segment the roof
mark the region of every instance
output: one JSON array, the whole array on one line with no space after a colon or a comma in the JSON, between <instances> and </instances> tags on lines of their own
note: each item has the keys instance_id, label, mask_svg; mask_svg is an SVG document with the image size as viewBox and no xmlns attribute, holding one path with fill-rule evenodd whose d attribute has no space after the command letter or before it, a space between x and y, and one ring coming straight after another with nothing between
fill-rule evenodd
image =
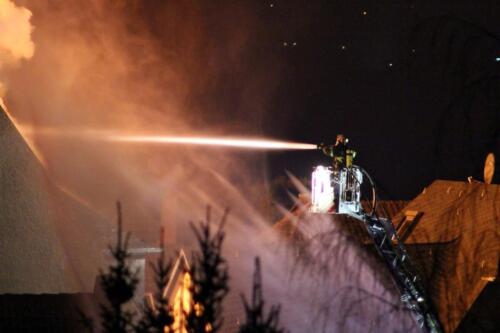
<instances>
[{"instance_id":1,"label":"roof","mask_svg":"<svg viewBox=\"0 0 500 333\"><path fill-rule=\"evenodd\" d=\"M230 333L237 332L239 328L240 322L244 319L245 315L241 299L239 294L230 290L223 302L223 324L219 331L222 333ZM189 270L190 266L189 261L184 250L182 248L178 253L173 265L168 282L163 291L163 297L167 297L172 302L174 301L175 293L177 289L183 282L182 278L184 273Z\"/></svg>"},{"instance_id":2,"label":"roof","mask_svg":"<svg viewBox=\"0 0 500 333\"><path fill-rule=\"evenodd\" d=\"M500 309L500 282L498 279L488 283L482 291L456 330L455 333L478 332L500 332L500 320L498 320L498 309Z\"/></svg>"},{"instance_id":3,"label":"roof","mask_svg":"<svg viewBox=\"0 0 500 333\"><path fill-rule=\"evenodd\" d=\"M302 205L293 207L291 211L273 225L273 229L277 231L281 235L287 239L292 240L296 243L300 243L304 241L304 236L300 231L299 225L302 221L301 219L307 212L309 205L307 202ZM347 215L337 215L335 221L342 224L342 226L350 236L356 238L359 242L364 243L371 242L364 226L361 222ZM380 201L377 203L376 212L379 217L392 218L395 216L407 205L408 201L397 200L395 201ZM363 206L369 206L369 204L363 203Z\"/></svg>"},{"instance_id":4,"label":"roof","mask_svg":"<svg viewBox=\"0 0 500 333\"><path fill-rule=\"evenodd\" d=\"M387 218L391 218L391 219L404 209L404 208L408 203L410 201L400 200L383 200L377 202L376 212L379 217Z\"/></svg>"},{"instance_id":5,"label":"roof","mask_svg":"<svg viewBox=\"0 0 500 333\"><path fill-rule=\"evenodd\" d=\"M178 254L177 258L174 263L168 282L163 291L163 297L167 297L167 298L171 299L179 282L179 279L182 278L183 274L189 270L190 268L189 262L183 249L181 249Z\"/></svg>"},{"instance_id":6,"label":"roof","mask_svg":"<svg viewBox=\"0 0 500 333\"><path fill-rule=\"evenodd\" d=\"M44 293L48 294L86 292L92 291L96 273L100 265L101 251L106 245L94 236L102 234L101 230L106 226L107 221L67 191L63 191L50 180L43 167L4 110L0 106L0 151L2 155L0 162L0 182L2 186L0 197L0 263L0 294Z\"/></svg>"},{"instance_id":7,"label":"roof","mask_svg":"<svg viewBox=\"0 0 500 333\"><path fill-rule=\"evenodd\" d=\"M477 182L467 182L436 180L411 202L380 202L376 213L382 217L391 218L401 239L404 243L417 272L428 292L445 332L454 332L484 289L492 281L497 280L500 255L500 185L485 184ZM305 235L298 230L304 210L296 209L275 225L275 229L288 239L297 240L304 240ZM348 216L337 216L333 219L347 235L362 244L369 245L371 242L362 223ZM500 290L491 287L486 290Z\"/></svg>"},{"instance_id":8,"label":"roof","mask_svg":"<svg viewBox=\"0 0 500 333\"><path fill-rule=\"evenodd\" d=\"M362 221L345 214L332 215L326 214L310 214L304 206L294 210L273 227L286 239L291 233L280 233L284 230L288 232L294 230L293 237L288 239L297 250L297 258L303 265L293 268L306 276L315 279L305 294L311 293L311 305L319 308L314 310L308 309L309 318L300 318L300 314L289 308L284 313L286 326L299 327L311 329L310 324L319 330L323 329L355 332L376 331L394 331L417 332L418 328L399 298L399 292L383 262L379 257L367 232ZM404 207L404 201L398 206L394 203L393 207ZM306 320L305 324L300 320ZM373 295L384 295L379 297Z\"/></svg>"},{"instance_id":9,"label":"roof","mask_svg":"<svg viewBox=\"0 0 500 333\"><path fill-rule=\"evenodd\" d=\"M405 213L412 211L421 214L411 223L407 222L408 226L404 241L414 264L427 287L431 298L437 309L438 315L446 332L453 332L457 327L489 281L497 278L500 249L500 185L437 180L406 206L404 211L395 216L394 222L400 229L407 219Z\"/></svg>"}]
</instances>

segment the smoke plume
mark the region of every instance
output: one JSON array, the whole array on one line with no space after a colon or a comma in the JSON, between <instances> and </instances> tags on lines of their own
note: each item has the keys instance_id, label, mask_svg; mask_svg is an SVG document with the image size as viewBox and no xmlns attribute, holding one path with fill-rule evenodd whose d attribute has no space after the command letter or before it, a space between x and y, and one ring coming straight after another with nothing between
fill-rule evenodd
<instances>
[{"instance_id":1,"label":"smoke plume","mask_svg":"<svg viewBox=\"0 0 500 333\"><path fill-rule=\"evenodd\" d=\"M29 59L33 56L35 47L31 38L31 34L33 30L30 20L32 13L27 9L23 7L19 7L10 0L0 0L0 88L0 98L4 95L6 89L2 73L6 69L14 67L23 59Z\"/></svg>"},{"instance_id":2,"label":"smoke plume","mask_svg":"<svg viewBox=\"0 0 500 333\"><path fill-rule=\"evenodd\" d=\"M37 51L33 58L9 76L10 88L6 103L18 121L32 128L56 128L75 133L92 130L117 130L129 133L163 133L167 135L225 135L240 136L260 134L262 118L266 108L267 99L275 84L276 70L268 68L268 59L255 57L258 51L254 34L263 35L253 4L225 2L216 5L187 1L36 1L28 0L23 4L33 12L33 24L37 27L33 36ZM172 225L167 235L173 235L186 224L193 212L202 213L207 202L217 206L238 206L233 197L220 195L221 185L214 186L212 173L217 174L239 188L263 182L265 170L263 153L232 153L223 150L185 147L161 147L153 145L105 144L78 138L59 139L40 135L32 137L47 162L47 171L52 178L91 203L95 209L110 217L114 214L113 201L121 199L133 231L147 238L148 231L157 230L161 220ZM186 200L174 209L174 202ZM210 203L206 198L218 198Z\"/></svg>"},{"instance_id":3,"label":"smoke plume","mask_svg":"<svg viewBox=\"0 0 500 333\"><path fill-rule=\"evenodd\" d=\"M212 135L243 136L262 134L263 123L273 91L279 83L281 67L272 52L263 51L263 44L270 50L281 42L261 15L265 4L258 1L178 1L26 0L22 3L33 13L35 55L29 37L20 45L31 46L26 49L16 46L11 53L23 59L33 55L32 59L8 74L9 87L5 102L18 121L33 129L32 138L46 161L46 171L52 179L111 220L114 216L114 202L119 198L123 205L124 227L150 244L157 241L160 224L164 226L168 246L189 248L194 245L188 221L203 216L207 204L213 206L214 216L231 207L225 251L232 265L236 284L249 286L254 254L263 258L266 287L276 291L278 302L288 302L284 259L267 245L276 241L269 229L270 224L256 207L266 195L266 156L261 152L240 152L202 147L127 144L123 142L104 143L82 138L78 135L61 138L36 134L36 128L58 128L70 133L91 133L95 130L127 132L133 134L163 133L167 135L192 136ZM310 314L310 293L304 293L323 281L323 276L310 280L305 272L303 295L282 311L300 315L301 325L310 326L305 317ZM29 23L30 12L3 1L2 5L16 13L29 25L23 27L28 37L31 30ZM298 323L295 332L307 332ZM336 283L327 279L321 288ZM241 289L234 285L236 295ZM2 40L2 53L6 42Z\"/></svg>"}]
</instances>

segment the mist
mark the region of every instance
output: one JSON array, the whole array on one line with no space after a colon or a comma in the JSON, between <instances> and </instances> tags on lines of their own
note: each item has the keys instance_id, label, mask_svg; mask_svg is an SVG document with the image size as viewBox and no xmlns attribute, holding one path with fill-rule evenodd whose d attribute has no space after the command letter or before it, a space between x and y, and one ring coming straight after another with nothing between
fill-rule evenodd
<instances>
[{"instance_id":1,"label":"mist","mask_svg":"<svg viewBox=\"0 0 500 333\"><path fill-rule=\"evenodd\" d=\"M253 53L251 31L259 30L256 14L249 5L228 3L215 5L193 3L188 1L164 2L118 1L26 1L21 4L32 11L33 38L38 50L30 61L9 76L8 108L20 123L37 128L52 127L75 133L85 130L118 130L130 133L158 133L184 135L261 135L261 119L266 107L266 99L271 93L275 74L269 68L248 65ZM45 157L48 173L54 180L91 203L94 208L112 218L114 201L121 199L127 212L129 227L140 233L144 225L159 227L158 221L174 223L168 202L180 197L191 198L188 203L175 210L202 212L207 196L197 199L197 192L207 188L206 177L191 178L193 173L202 173L212 170L244 186L246 182L262 183L265 174L264 153L251 154L232 153L224 150L103 143L76 137L63 139L35 134L32 139ZM236 206L228 199L217 204L224 206ZM175 184L191 184L187 186L170 186L175 178Z\"/></svg>"},{"instance_id":2,"label":"mist","mask_svg":"<svg viewBox=\"0 0 500 333\"><path fill-rule=\"evenodd\" d=\"M254 57L262 52L254 41L266 32L259 20L259 4L248 2L141 1L57 0L41 1L16 1L25 10L3 1L26 23L20 31L32 37L19 39L21 47L10 52L20 59L32 59L3 72L6 83L5 102L19 123L33 128L30 138L44 157L46 171L51 180L112 221L115 215L114 202L120 200L124 208L124 228L148 243L157 242L160 226L165 227L166 244L176 247L192 247L193 241L188 222L204 216L205 206L210 205L217 217L228 206L231 210L226 232L228 237L225 249L231 262L234 292L239 293L245 285L249 290L254 255L262 256L265 289L273 296L269 302L283 303L284 323L293 332L305 332L321 323L316 331L367 331L356 318L367 315L361 310L349 321L340 324L327 319L341 309L348 296L321 313L342 286L354 285L388 301L389 308L398 301L394 290L386 290L377 279L376 268L362 260L357 245L334 236L327 243L311 243L311 258L335 251L324 265L337 271L330 275L314 274L297 264L287 245L280 242L270 228L272 223L258 206L263 197L269 196L266 156L263 152L237 151L221 148L129 144L125 142L104 142L76 135L64 137L37 134L36 128L58 128L69 133L97 130L133 133L162 133L169 135L269 136L274 133L263 133L263 122L274 90L281 81L281 68L271 57ZM316 221L310 235L328 232L323 227L327 222ZM368 315L375 317L388 310L374 304ZM393 314L407 319L409 314L398 308Z\"/></svg>"}]
</instances>

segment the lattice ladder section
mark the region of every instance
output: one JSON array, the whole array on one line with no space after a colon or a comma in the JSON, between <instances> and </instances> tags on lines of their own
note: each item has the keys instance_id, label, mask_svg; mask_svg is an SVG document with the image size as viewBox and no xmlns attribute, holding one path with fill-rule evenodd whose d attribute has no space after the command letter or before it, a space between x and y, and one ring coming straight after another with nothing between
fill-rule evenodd
<instances>
[{"instance_id":1,"label":"lattice ladder section","mask_svg":"<svg viewBox=\"0 0 500 333\"><path fill-rule=\"evenodd\" d=\"M390 271L393 278L401 293L401 299L413 314L419 326L424 332L433 333L439 333L443 332L437 317L432 310L424 288L422 286L418 276L414 272L412 264L403 244L399 239L390 220L366 215L362 215L361 218L380 255L381 255Z\"/></svg>"}]
</instances>

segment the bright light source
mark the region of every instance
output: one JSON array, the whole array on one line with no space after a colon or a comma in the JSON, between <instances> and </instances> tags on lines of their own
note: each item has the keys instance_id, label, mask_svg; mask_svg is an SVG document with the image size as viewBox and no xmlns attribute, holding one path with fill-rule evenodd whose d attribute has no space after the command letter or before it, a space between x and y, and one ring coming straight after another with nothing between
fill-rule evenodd
<instances>
[{"instance_id":1,"label":"bright light source","mask_svg":"<svg viewBox=\"0 0 500 333\"><path fill-rule=\"evenodd\" d=\"M175 292L173 302L173 313L174 317L173 330L176 333L187 333L187 332L183 324L187 319L187 315L191 312L191 289L192 282L190 274L186 272L181 278L180 284ZM195 306L195 312L197 309L195 304Z\"/></svg>"},{"instance_id":2,"label":"bright light source","mask_svg":"<svg viewBox=\"0 0 500 333\"><path fill-rule=\"evenodd\" d=\"M322 166L317 166L314 170L312 174L311 193L311 211L315 213L328 213L332 207L334 202L334 190L332 186L332 172L331 168L326 167Z\"/></svg>"},{"instance_id":3,"label":"bright light source","mask_svg":"<svg viewBox=\"0 0 500 333\"><path fill-rule=\"evenodd\" d=\"M496 57L495 60L496 62L500 62L500 57Z\"/></svg>"},{"instance_id":4,"label":"bright light source","mask_svg":"<svg viewBox=\"0 0 500 333\"><path fill-rule=\"evenodd\" d=\"M310 210L312 213L347 214L359 214L361 211L361 186L363 179L361 170L355 166L347 168L343 168L334 174L332 167L317 166L312 173L311 190L311 205Z\"/></svg>"}]
</instances>

